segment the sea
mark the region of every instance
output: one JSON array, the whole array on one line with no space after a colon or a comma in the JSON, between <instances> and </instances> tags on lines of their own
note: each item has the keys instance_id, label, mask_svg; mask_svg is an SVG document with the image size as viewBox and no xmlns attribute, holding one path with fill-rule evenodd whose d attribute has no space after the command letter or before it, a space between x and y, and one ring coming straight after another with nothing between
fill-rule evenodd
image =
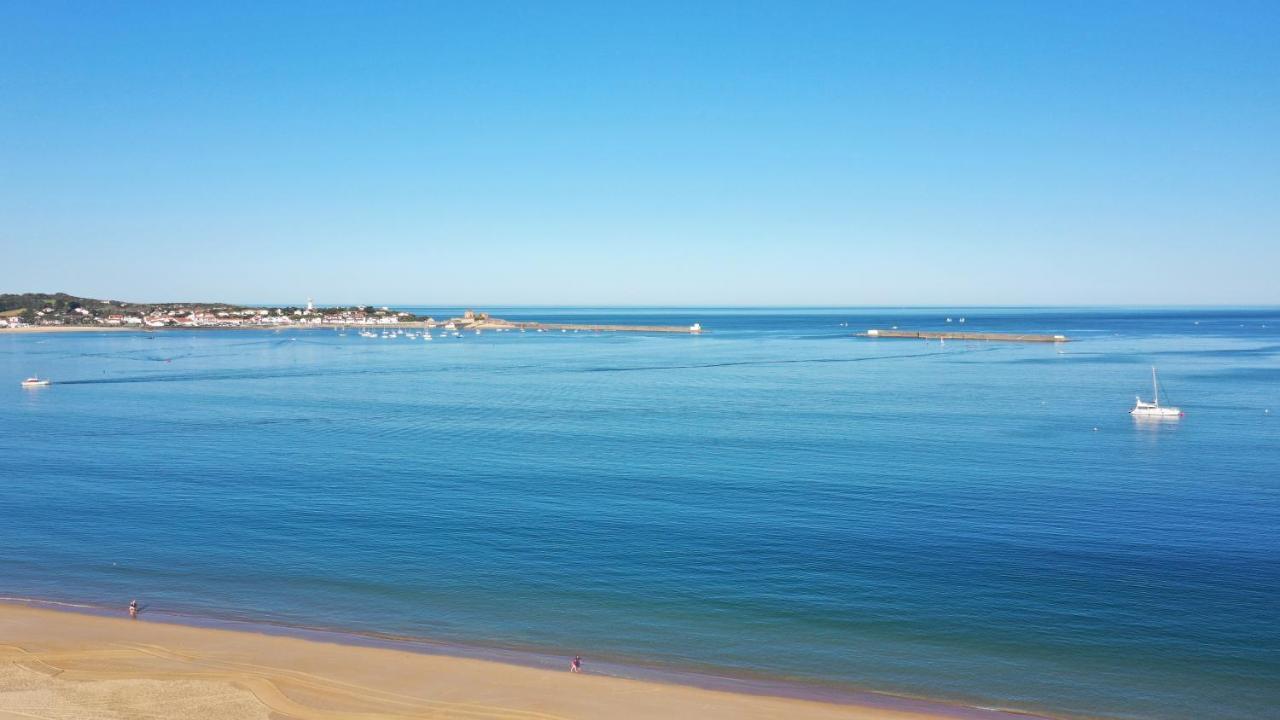
<instances>
[{"instance_id":1,"label":"sea","mask_svg":"<svg viewBox=\"0 0 1280 720\"><path fill-rule=\"evenodd\" d=\"M377 338L331 329L0 334L0 596L120 612L132 597L152 616L415 642L459 652L511 654L560 667L578 653L589 671L716 681L823 697L845 691L1072 717L1253 720L1276 716L1280 707L1280 308L513 308L488 308L499 317L553 322L703 325L704 335L561 332ZM860 338L869 328L1051 333L1070 336L1066 344ZM1163 401L1186 412L1173 421L1137 421L1128 414L1136 395L1152 395L1152 367L1158 368ZM33 372L55 381L47 388L19 387ZM463 308L406 308L444 318Z\"/></svg>"}]
</instances>

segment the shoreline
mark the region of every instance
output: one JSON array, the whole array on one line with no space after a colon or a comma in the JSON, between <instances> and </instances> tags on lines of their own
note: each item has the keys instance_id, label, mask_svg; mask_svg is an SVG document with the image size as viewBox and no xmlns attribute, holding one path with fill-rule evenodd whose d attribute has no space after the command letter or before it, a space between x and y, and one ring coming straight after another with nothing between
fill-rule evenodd
<instances>
[{"instance_id":1,"label":"shoreline","mask_svg":"<svg viewBox=\"0 0 1280 720\"><path fill-rule=\"evenodd\" d=\"M154 636L181 636L183 648L165 647L167 651L201 658L208 647L248 652L256 658L288 650L287 657L313 657L323 660L335 687L346 686L352 674L363 673L364 665L352 665L346 658L372 653L380 663L404 670L429 665L435 673L456 674L444 666L465 666L465 679L482 681L506 692L506 678L520 675L523 691L514 698L510 717L525 717L528 711L558 702L574 704L562 695L564 678L587 679L564 671L565 658L525 650L472 646L426 639L248 621L147 610L138 621L128 619L123 612L95 605L28 598L0 597L0 655L16 645L25 647L51 633L68 635L62 639L75 645L105 633L111 635L113 648L128 638L155 640ZM739 717L848 718L860 720L1055 720L1052 716L1011 709L987 708L859 689L849 689L796 680L741 677L592 660L588 655L585 676L608 687L594 686L585 702L607 702L609 717L655 717L654 709L626 704L633 695L661 698L671 706L659 713L674 717L695 707L697 717ZM4 703L7 676L0 672L0 718L5 718ZM294 666L272 668L282 678L298 671ZM569 713L553 717L600 717L599 712ZM130 672L122 676L134 680L150 678L145 672ZM274 712L292 717L312 717L282 710L265 703ZM29 637L14 637L15 627L32 630ZM96 644L82 650L88 657L102 650ZM447 687L461 678L442 680ZM57 650L58 657L68 656L65 648ZM418 717L415 713L384 717ZM21 658L7 657L10 665ZM241 677L238 684L253 684ZM336 717L328 712L315 717Z\"/></svg>"},{"instance_id":2,"label":"shoreline","mask_svg":"<svg viewBox=\"0 0 1280 720\"><path fill-rule=\"evenodd\" d=\"M328 330L338 331L399 329L444 330L443 323L428 324L423 321L369 324L308 324L172 327L104 326L75 325L69 326L31 326L11 327L0 325L0 336L11 334L106 333L129 332L143 334L180 332L256 331L273 332L293 330L309 331ZM558 330L571 331L655 334L698 335L709 332L699 327L695 330L687 326L613 325L558 323L535 321L482 321L466 327L459 327L459 331L483 330L494 331L523 331L527 330L552 332Z\"/></svg>"},{"instance_id":3,"label":"shoreline","mask_svg":"<svg viewBox=\"0 0 1280 720\"><path fill-rule=\"evenodd\" d=\"M405 323L359 324L340 325L336 324L311 325L307 324L271 326L269 325L215 326L147 328L134 326L42 326L0 327L0 336L7 334L28 334L57 333L130 332L142 334L197 331L202 332L233 331L249 331L254 330L270 332L288 330L342 330L375 328L413 328L417 329L428 327L422 322L409 322Z\"/></svg>"}]
</instances>

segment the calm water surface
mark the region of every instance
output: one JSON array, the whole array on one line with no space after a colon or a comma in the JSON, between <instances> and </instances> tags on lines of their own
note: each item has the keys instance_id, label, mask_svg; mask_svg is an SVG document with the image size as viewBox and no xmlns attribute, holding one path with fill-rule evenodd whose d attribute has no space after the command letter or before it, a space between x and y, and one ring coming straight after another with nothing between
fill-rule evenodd
<instances>
[{"instance_id":1,"label":"calm water surface","mask_svg":"<svg viewBox=\"0 0 1280 720\"><path fill-rule=\"evenodd\" d=\"M119 605L136 596L155 609L587 656L592 659L857 687L985 705L1121 718L1261 718L1280 706L1280 310L499 310L504 317L703 325L714 332L700 337L506 332L431 341L368 339L329 330L0 335L0 594ZM942 328L945 316L966 317L964 329L1063 332L1078 340L1064 346L873 340L850 337L867 327ZM1188 416L1175 423L1137 423L1126 414L1136 392L1148 395L1151 364ZM23 391L17 383L33 371L56 379L52 388Z\"/></svg>"}]
</instances>

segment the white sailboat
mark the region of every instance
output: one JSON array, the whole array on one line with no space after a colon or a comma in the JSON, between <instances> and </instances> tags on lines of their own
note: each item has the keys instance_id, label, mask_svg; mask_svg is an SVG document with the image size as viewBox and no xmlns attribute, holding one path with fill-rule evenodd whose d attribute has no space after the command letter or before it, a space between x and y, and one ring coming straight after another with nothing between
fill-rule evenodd
<instances>
[{"instance_id":1,"label":"white sailboat","mask_svg":"<svg viewBox=\"0 0 1280 720\"><path fill-rule=\"evenodd\" d=\"M1136 398L1136 405L1129 413L1134 417L1155 418L1181 418L1184 414L1179 407L1160 406L1158 380L1155 367L1152 367L1153 399L1150 403L1143 401L1140 396Z\"/></svg>"}]
</instances>

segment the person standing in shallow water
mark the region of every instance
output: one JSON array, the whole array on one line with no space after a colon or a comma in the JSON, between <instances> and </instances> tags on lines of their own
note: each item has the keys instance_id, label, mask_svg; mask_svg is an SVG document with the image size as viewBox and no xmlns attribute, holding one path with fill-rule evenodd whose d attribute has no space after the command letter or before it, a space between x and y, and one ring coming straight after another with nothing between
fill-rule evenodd
<instances>
[{"instance_id":1,"label":"person standing in shallow water","mask_svg":"<svg viewBox=\"0 0 1280 720\"><path fill-rule=\"evenodd\" d=\"M135 598L129 602L128 611L131 618L136 619L139 611L138 602Z\"/></svg>"},{"instance_id":2,"label":"person standing in shallow water","mask_svg":"<svg viewBox=\"0 0 1280 720\"><path fill-rule=\"evenodd\" d=\"M575 656L570 664L570 668L571 672L576 673L580 673L581 671L582 660L581 656Z\"/></svg>"}]
</instances>

